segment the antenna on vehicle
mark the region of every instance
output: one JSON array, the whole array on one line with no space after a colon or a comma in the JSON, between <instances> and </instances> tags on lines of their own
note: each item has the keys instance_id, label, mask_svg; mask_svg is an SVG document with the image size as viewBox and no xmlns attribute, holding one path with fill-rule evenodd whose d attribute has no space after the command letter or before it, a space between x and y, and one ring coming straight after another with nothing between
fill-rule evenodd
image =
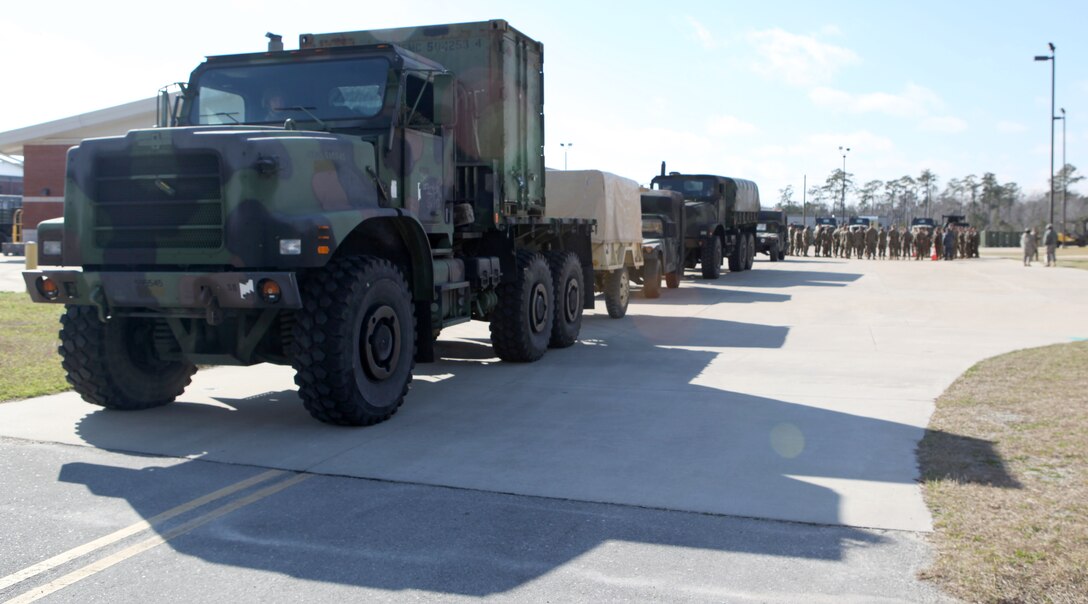
<instances>
[{"instance_id":1,"label":"antenna on vehicle","mask_svg":"<svg viewBox=\"0 0 1088 604\"><path fill-rule=\"evenodd\" d=\"M264 35L268 38L268 52L278 52L284 50L282 39L282 36L269 32Z\"/></svg>"},{"instance_id":2,"label":"antenna on vehicle","mask_svg":"<svg viewBox=\"0 0 1088 604\"><path fill-rule=\"evenodd\" d=\"M661 170L660 175L665 177L666 173L666 162L662 160L661 165Z\"/></svg>"}]
</instances>

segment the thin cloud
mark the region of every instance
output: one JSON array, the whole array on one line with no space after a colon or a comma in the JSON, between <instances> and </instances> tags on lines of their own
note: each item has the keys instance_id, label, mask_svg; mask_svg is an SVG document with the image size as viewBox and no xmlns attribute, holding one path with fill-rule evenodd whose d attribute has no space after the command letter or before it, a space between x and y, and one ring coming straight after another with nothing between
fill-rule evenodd
<instances>
[{"instance_id":1,"label":"thin cloud","mask_svg":"<svg viewBox=\"0 0 1088 604\"><path fill-rule=\"evenodd\" d=\"M926 117L934 109L940 108L943 104L938 96L930 90L910 83L903 92L896 94L880 92L861 94L854 94L825 87L817 87L809 91L809 98L815 104L822 107L841 110L853 113L877 113L897 117Z\"/></svg>"},{"instance_id":2,"label":"thin cloud","mask_svg":"<svg viewBox=\"0 0 1088 604\"><path fill-rule=\"evenodd\" d=\"M693 17L687 15L686 19L689 25L691 26L695 36L704 49L711 50L717 47L719 43L712 33L699 21Z\"/></svg>"},{"instance_id":3,"label":"thin cloud","mask_svg":"<svg viewBox=\"0 0 1088 604\"><path fill-rule=\"evenodd\" d=\"M829 81L840 68L860 61L858 55L849 49L822 42L814 37L794 34L777 28L749 33L746 40L755 48L758 56L751 66L756 73L775 79L779 79L792 85L805 86L817 85Z\"/></svg>"},{"instance_id":4,"label":"thin cloud","mask_svg":"<svg viewBox=\"0 0 1088 604\"><path fill-rule=\"evenodd\" d=\"M1021 123L1009 121L1001 121L997 123L996 128L999 132L1007 134L1013 134L1022 133L1027 131L1027 127Z\"/></svg>"},{"instance_id":5,"label":"thin cloud","mask_svg":"<svg viewBox=\"0 0 1088 604\"><path fill-rule=\"evenodd\" d=\"M923 119L920 125L922 129L931 132L950 134L954 134L962 132L968 129L967 122L959 118L951 116L942 116L940 117L930 117Z\"/></svg>"},{"instance_id":6,"label":"thin cloud","mask_svg":"<svg viewBox=\"0 0 1088 604\"><path fill-rule=\"evenodd\" d=\"M709 120L707 127L707 131L714 136L733 136L753 134L759 131L758 127L733 116L724 115L714 117Z\"/></svg>"}]
</instances>

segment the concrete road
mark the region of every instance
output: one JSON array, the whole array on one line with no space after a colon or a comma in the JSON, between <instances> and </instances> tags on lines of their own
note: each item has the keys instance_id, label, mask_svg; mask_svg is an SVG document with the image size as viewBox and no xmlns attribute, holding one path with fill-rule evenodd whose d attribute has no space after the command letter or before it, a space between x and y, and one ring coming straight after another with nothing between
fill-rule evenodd
<instances>
[{"instance_id":1,"label":"concrete road","mask_svg":"<svg viewBox=\"0 0 1088 604\"><path fill-rule=\"evenodd\" d=\"M531 577L568 573L575 559L615 542L638 542L631 554L653 567L675 563L671 551L648 546L665 543L673 548L753 553L738 544L702 546L676 534L678 518L716 518L690 534L731 529L721 516L810 523L830 532L817 557L799 553L796 558L847 561L858 544L883 543L894 549L930 529L931 521L918 489L914 452L937 395L977 360L1014 349L1087 337L1088 271L1023 267L1011 260L874 262L805 258L780 263L758 262L756 271L727 275L715 282L691 279L654 301L634 300L626 320L610 320L602 309L586 316L581 343L529 365L503 364L492 358L485 325L465 325L442 334L439 363L419 366L406 406L388 423L365 429L334 428L311 421L296 397L289 369L269 366L201 371L177 404L136 414L98 411L71 393L0 406L0 436L113 450L315 474L373 479L424 489L415 495L401 491L403 506L419 497L513 497L514 505L555 506L563 516L591 508L624 515L649 514L667 525L661 540L606 530ZM925 555L924 548L865 580L900 586L890 591L813 587L813 593L915 599L934 597L911 579ZM790 541L814 528L767 522L756 524L774 551L790 558ZM867 552L835 572L852 573L888 553L884 547L863 548ZM526 584L515 581L484 592L511 595ZM517 539L524 525L517 523L494 539ZM609 592L606 597L640 597L651 591ZM326 483L313 479L276 497ZM755 591L721 592L726 600L761 591ZM274 565L241 565L251 569L280 570ZM619 580L610 570L593 577ZM798 582L780 593L796 595ZM702 552L697 567L714 557Z\"/></svg>"},{"instance_id":2,"label":"concrete road","mask_svg":"<svg viewBox=\"0 0 1088 604\"><path fill-rule=\"evenodd\" d=\"M25 292L25 285L21 273L25 268L25 258L21 256L8 256L0 255L0 291L11 292Z\"/></svg>"}]
</instances>

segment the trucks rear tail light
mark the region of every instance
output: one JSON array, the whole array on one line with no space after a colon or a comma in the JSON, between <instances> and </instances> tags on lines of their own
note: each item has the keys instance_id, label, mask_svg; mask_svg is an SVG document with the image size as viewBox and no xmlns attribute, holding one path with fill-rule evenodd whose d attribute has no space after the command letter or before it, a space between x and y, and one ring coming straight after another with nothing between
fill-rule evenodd
<instances>
[{"instance_id":1,"label":"trucks rear tail light","mask_svg":"<svg viewBox=\"0 0 1088 604\"><path fill-rule=\"evenodd\" d=\"M43 276L38 278L37 283L38 292L45 298L49 300L56 300L59 296L59 288L55 282L47 277Z\"/></svg>"},{"instance_id":2,"label":"trucks rear tail light","mask_svg":"<svg viewBox=\"0 0 1088 604\"><path fill-rule=\"evenodd\" d=\"M282 297L282 292L280 287L277 282L271 279L265 279L259 282L259 291L262 299L269 303L278 303Z\"/></svg>"},{"instance_id":3,"label":"trucks rear tail light","mask_svg":"<svg viewBox=\"0 0 1088 604\"><path fill-rule=\"evenodd\" d=\"M281 239L279 243L280 255L301 255L301 239Z\"/></svg>"}]
</instances>

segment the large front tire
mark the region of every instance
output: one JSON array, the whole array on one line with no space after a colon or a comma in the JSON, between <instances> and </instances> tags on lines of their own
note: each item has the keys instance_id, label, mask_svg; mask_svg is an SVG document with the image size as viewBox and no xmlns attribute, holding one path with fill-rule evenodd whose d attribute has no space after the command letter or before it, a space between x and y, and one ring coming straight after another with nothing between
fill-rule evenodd
<instances>
[{"instance_id":1,"label":"large front tire","mask_svg":"<svg viewBox=\"0 0 1088 604\"><path fill-rule=\"evenodd\" d=\"M649 299L659 298L661 290L661 261L656 255L646 256L643 268L643 296Z\"/></svg>"},{"instance_id":2,"label":"large front tire","mask_svg":"<svg viewBox=\"0 0 1088 604\"><path fill-rule=\"evenodd\" d=\"M549 252L547 258L554 287L555 313L549 346L553 348L563 348L571 346L577 341L580 331L584 306L584 276L579 258L575 253Z\"/></svg>"},{"instance_id":3,"label":"large front tire","mask_svg":"<svg viewBox=\"0 0 1088 604\"><path fill-rule=\"evenodd\" d=\"M60 345L59 350L67 380L86 402L115 410L139 410L165 405L175 400L190 382L196 368L191 362L160 359L155 346L155 323L152 319L142 318L114 317L104 323L99 320L97 308L86 306L69 306L61 318Z\"/></svg>"},{"instance_id":4,"label":"large front tire","mask_svg":"<svg viewBox=\"0 0 1088 604\"><path fill-rule=\"evenodd\" d=\"M607 311L610 317L616 319L624 317L628 309L630 294L630 284L627 268L623 267L609 272L605 278L605 299Z\"/></svg>"},{"instance_id":5,"label":"large front tire","mask_svg":"<svg viewBox=\"0 0 1088 604\"><path fill-rule=\"evenodd\" d=\"M308 275L302 285L303 307L298 313L292 334L294 343L292 359L300 395L306 408L314 418L326 423L353 426L373 425L392 417L402 404L411 380L415 354L415 324L410 293L401 271L388 261L368 256L335 258L327 266Z\"/></svg>"},{"instance_id":6,"label":"large front tire","mask_svg":"<svg viewBox=\"0 0 1088 604\"><path fill-rule=\"evenodd\" d=\"M755 237L751 234L742 235L745 245L745 259L744 270L750 270L754 267L755 251Z\"/></svg>"},{"instance_id":7,"label":"large front tire","mask_svg":"<svg viewBox=\"0 0 1088 604\"><path fill-rule=\"evenodd\" d=\"M707 279L717 279L721 276L722 253L722 247L721 240L715 235L704 243L701 261L702 276ZM733 270L732 259L730 260L730 270Z\"/></svg>"},{"instance_id":8,"label":"large front tire","mask_svg":"<svg viewBox=\"0 0 1088 604\"><path fill-rule=\"evenodd\" d=\"M490 322L491 339L494 351L500 359L510 362L532 362L542 357L547 349L552 335L554 320L554 290L551 272L543 256L539 253L524 250L517 252L517 276L515 282L501 284L498 292L499 302Z\"/></svg>"}]
</instances>

